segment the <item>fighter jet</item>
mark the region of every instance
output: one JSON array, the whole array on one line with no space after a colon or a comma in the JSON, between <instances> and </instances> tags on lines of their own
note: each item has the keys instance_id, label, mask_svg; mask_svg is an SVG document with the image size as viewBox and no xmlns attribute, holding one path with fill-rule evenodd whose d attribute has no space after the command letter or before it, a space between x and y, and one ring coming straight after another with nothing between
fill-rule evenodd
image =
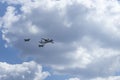
<instances>
[{"instance_id":1,"label":"fighter jet","mask_svg":"<svg viewBox=\"0 0 120 80\"><path fill-rule=\"evenodd\" d=\"M39 45L37 46L39 47L43 47L45 46L41 44Z\"/></svg>"},{"instance_id":2,"label":"fighter jet","mask_svg":"<svg viewBox=\"0 0 120 80\"><path fill-rule=\"evenodd\" d=\"M25 43L26 42L30 41L29 37L28 39L24 39Z\"/></svg>"},{"instance_id":3,"label":"fighter jet","mask_svg":"<svg viewBox=\"0 0 120 80\"><path fill-rule=\"evenodd\" d=\"M49 39L41 38L43 40L39 41L41 44L51 43L54 43L53 40L48 38Z\"/></svg>"}]
</instances>

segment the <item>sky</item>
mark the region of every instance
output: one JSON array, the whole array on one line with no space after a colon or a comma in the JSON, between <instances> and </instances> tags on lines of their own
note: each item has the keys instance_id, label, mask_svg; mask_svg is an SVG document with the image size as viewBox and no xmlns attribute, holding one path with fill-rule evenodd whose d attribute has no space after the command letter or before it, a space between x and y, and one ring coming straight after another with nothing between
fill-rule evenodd
<instances>
[{"instance_id":1,"label":"sky","mask_svg":"<svg viewBox=\"0 0 120 80\"><path fill-rule=\"evenodd\" d=\"M120 4L119 0L0 0L0 80L120 80L120 23ZM54 40L54 44L47 44L43 47L38 47L41 38L49 38ZM23 40L26 38L30 38L31 39L28 43Z\"/></svg>"}]
</instances>

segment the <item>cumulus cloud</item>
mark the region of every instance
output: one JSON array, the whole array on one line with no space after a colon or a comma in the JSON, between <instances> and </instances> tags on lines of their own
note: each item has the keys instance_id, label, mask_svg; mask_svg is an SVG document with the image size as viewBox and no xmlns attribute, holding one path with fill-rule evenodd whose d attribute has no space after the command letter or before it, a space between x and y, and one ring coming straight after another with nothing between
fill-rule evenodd
<instances>
[{"instance_id":1,"label":"cumulus cloud","mask_svg":"<svg viewBox=\"0 0 120 80\"><path fill-rule=\"evenodd\" d=\"M99 78L89 79L92 80L119 80L120 78L120 76L111 76L109 77L104 78L98 77ZM70 78L67 80L80 80L82 79L80 79L76 77L77 78ZM83 80L87 80L85 79L84 79Z\"/></svg>"},{"instance_id":2,"label":"cumulus cloud","mask_svg":"<svg viewBox=\"0 0 120 80\"><path fill-rule=\"evenodd\" d=\"M98 1L92 0L43 0L13 0L15 1L7 0L1 0L1 2L7 2L10 6L7 7L7 11L3 17L1 17L2 31L2 35L4 40L6 40L6 45L9 46L13 46L21 50L23 56L31 56L38 62L44 65L50 66L51 67L58 73L65 73L77 75L88 78L99 77L113 76L117 73L120 72L119 66L120 66L119 58L120 52L119 47L120 49L120 30L119 26L120 26L119 22L120 16L120 3L116 0L96 0ZM38 47L39 42L37 42L43 38L43 37L47 38L51 38L54 39L55 44L46 44L45 47L41 48ZM31 41L28 43L24 43L24 38L31 38ZM22 12L19 13L17 8L11 5L18 5L22 6L18 9Z\"/></svg>"},{"instance_id":3,"label":"cumulus cloud","mask_svg":"<svg viewBox=\"0 0 120 80\"><path fill-rule=\"evenodd\" d=\"M69 78L71 79L67 79L70 80L81 80L78 78Z\"/></svg>"},{"instance_id":4,"label":"cumulus cloud","mask_svg":"<svg viewBox=\"0 0 120 80\"><path fill-rule=\"evenodd\" d=\"M25 62L21 64L9 64L5 62L0 62L0 80L11 80L9 79L14 80L43 80L50 75L48 72L43 72L42 70L42 66L33 61L29 62Z\"/></svg>"},{"instance_id":5,"label":"cumulus cloud","mask_svg":"<svg viewBox=\"0 0 120 80\"><path fill-rule=\"evenodd\" d=\"M90 79L93 80L119 80L120 78L120 76L111 76L107 78L102 78Z\"/></svg>"}]
</instances>

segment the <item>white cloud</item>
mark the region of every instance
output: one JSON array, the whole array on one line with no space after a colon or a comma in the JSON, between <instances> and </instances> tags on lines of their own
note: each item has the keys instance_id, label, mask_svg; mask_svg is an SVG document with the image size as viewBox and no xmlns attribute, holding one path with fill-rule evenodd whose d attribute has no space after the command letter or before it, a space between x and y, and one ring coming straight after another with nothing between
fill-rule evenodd
<instances>
[{"instance_id":1,"label":"white cloud","mask_svg":"<svg viewBox=\"0 0 120 80\"><path fill-rule=\"evenodd\" d=\"M25 62L21 64L9 64L5 62L0 62L0 80L11 80L9 79L14 80L43 80L50 75L48 72L43 72L42 70L42 66L38 64L33 61L29 62Z\"/></svg>"},{"instance_id":2,"label":"white cloud","mask_svg":"<svg viewBox=\"0 0 120 80\"><path fill-rule=\"evenodd\" d=\"M58 0L60 1L52 0L33 0L35 1L29 0L18 0L14 1L8 0L1 0L9 3L7 4L21 5L20 9L22 13L17 13L17 9L14 7L8 7L6 13L1 19L3 24L2 31L3 39L7 41L7 45L11 45L21 50L24 56L31 56L39 63L47 65L51 67L59 73L67 73L77 75L88 78L112 76L116 74L116 72L120 72L119 65L120 64L119 60L120 50L119 51L120 45L120 27L119 29L120 23L119 25L120 13L119 9L120 7L120 3L116 0L96 0L98 1L92 0ZM44 46L46 47L40 48L38 46L39 42L38 42L42 37L46 37L53 38L55 42L54 44L48 44ZM24 38L31 38L31 41L28 43L24 43Z\"/></svg>"},{"instance_id":3,"label":"white cloud","mask_svg":"<svg viewBox=\"0 0 120 80\"><path fill-rule=\"evenodd\" d=\"M14 7L10 6L7 8L7 12L6 12L4 17L2 19L3 23L5 23L6 25L3 26L6 28L12 27L11 26L12 24L18 20L18 16L20 15L16 16L15 17L16 12ZM6 23L7 23L8 24L6 24Z\"/></svg>"},{"instance_id":4,"label":"white cloud","mask_svg":"<svg viewBox=\"0 0 120 80\"><path fill-rule=\"evenodd\" d=\"M109 77L104 78L98 77L99 78L89 79L92 80L119 80L120 78L120 76L111 76ZM82 79L75 77L77 78L71 78L65 80L80 80ZM85 80L87 79L83 79L81 80Z\"/></svg>"},{"instance_id":5,"label":"white cloud","mask_svg":"<svg viewBox=\"0 0 120 80\"><path fill-rule=\"evenodd\" d=\"M99 76L102 77L110 76L115 75L120 72L119 67L120 67L119 63L120 65L119 51L115 51L110 49L105 49L97 47L93 47L95 48L88 50L85 48L80 48L76 51L78 52L74 52L66 56L70 57L68 58L72 60L69 64L64 65L52 66L54 70L55 69L57 71L56 74L57 72L61 73L65 73L75 75L86 78L90 79L90 78Z\"/></svg>"},{"instance_id":6,"label":"white cloud","mask_svg":"<svg viewBox=\"0 0 120 80\"><path fill-rule=\"evenodd\" d=\"M67 79L70 80L81 80L78 78L69 78L71 79Z\"/></svg>"},{"instance_id":7,"label":"white cloud","mask_svg":"<svg viewBox=\"0 0 120 80\"><path fill-rule=\"evenodd\" d=\"M119 80L120 78L120 76L109 76L111 77L104 78L100 78L90 79L93 80Z\"/></svg>"}]
</instances>

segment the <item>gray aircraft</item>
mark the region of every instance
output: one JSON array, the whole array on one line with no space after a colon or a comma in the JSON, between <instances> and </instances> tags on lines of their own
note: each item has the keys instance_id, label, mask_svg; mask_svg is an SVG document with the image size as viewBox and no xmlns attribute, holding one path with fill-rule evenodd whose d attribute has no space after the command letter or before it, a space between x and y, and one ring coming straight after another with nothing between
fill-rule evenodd
<instances>
[{"instance_id":1,"label":"gray aircraft","mask_svg":"<svg viewBox=\"0 0 120 80\"><path fill-rule=\"evenodd\" d=\"M24 39L25 43L26 42L30 41L29 37L28 39Z\"/></svg>"},{"instance_id":2,"label":"gray aircraft","mask_svg":"<svg viewBox=\"0 0 120 80\"><path fill-rule=\"evenodd\" d=\"M50 38L44 39L46 38L40 38L43 40L39 41L41 44L51 43L55 43L53 41L53 39L48 39Z\"/></svg>"},{"instance_id":3,"label":"gray aircraft","mask_svg":"<svg viewBox=\"0 0 120 80\"><path fill-rule=\"evenodd\" d=\"M38 45L38 47L45 47L43 46L45 45L42 44Z\"/></svg>"}]
</instances>

